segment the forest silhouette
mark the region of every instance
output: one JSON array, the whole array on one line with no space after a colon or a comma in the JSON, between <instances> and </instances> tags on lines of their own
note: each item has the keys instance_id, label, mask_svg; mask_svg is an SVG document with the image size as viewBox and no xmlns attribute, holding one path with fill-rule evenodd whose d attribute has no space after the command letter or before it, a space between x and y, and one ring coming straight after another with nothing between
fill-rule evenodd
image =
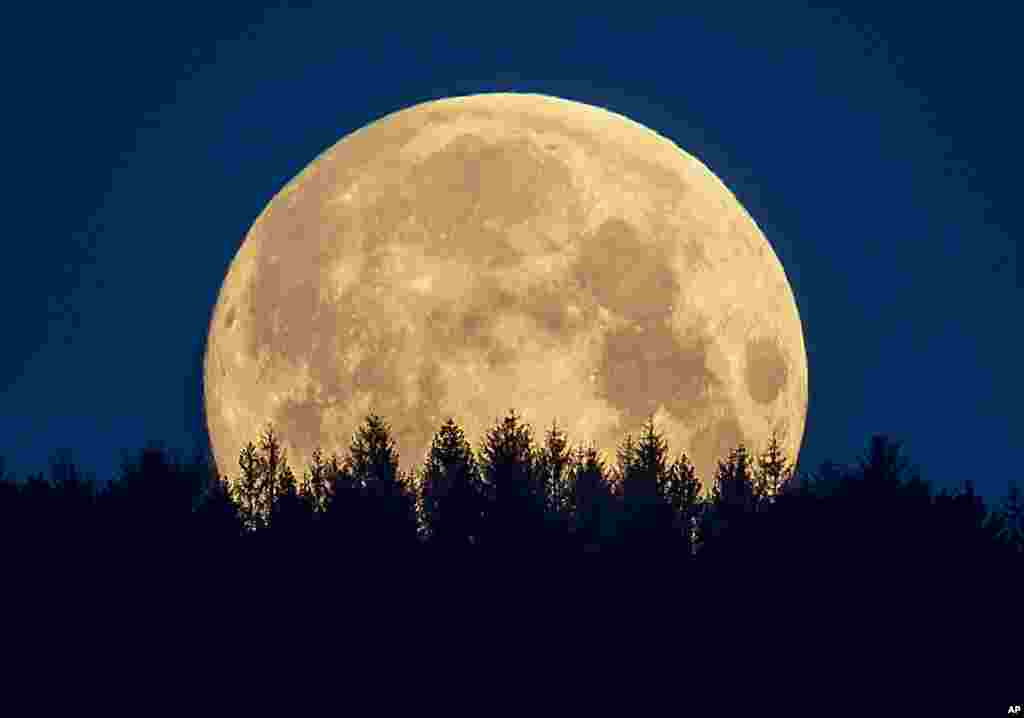
<instances>
[{"instance_id":1,"label":"forest silhouette","mask_svg":"<svg viewBox=\"0 0 1024 718\"><path fill-rule=\"evenodd\" d=\"M852 466L825 462L814 472L797 472L775 435L760 455L741 445L722 458L706 492L685 451L674 454L652 420L618 446L614 465L606 466L594 446L575 445L555 423L540 436L514 410L495 422L475 450L453 418L438 429L423 463L403 473L388 422L371 413L357 429L344 456L316 451L306 466L296 473L272 425L241 450L235 470L221 477L206 450L186 458L156 442L124 457L119 475L104 482L84 473L67 450L54 453L48 471L19 480L0 469L0 527L10 560L31 568L61 560L81 570L92 567L124 580L125 569L152 574L165 569L202 580L246 582L254 571L275 585L324 589L372 574L377 588L442 584L446 589L494 580L515 592L557 585L634 592L656 587L667 595L690 596L709 587L747 586L736 595L750 595L753 585L776 611L839 583L855 592L882 585L967 594L987 586L995 590L1024 569L1024 501L1014 480L1002 500L989 508L966 479L960 489L935 491L889 436L875 435Z\"/></svg>"},{"instance_id":2,"label":"forest silhouette","mask_svg":"<svg viewBox=\"0 0 1024 718\"><path fill-rule=\"evenodd\" d=\"M83 661L116 644L121 658L157 650L204 661L198 647L215 645L294 656L340 656L386 685L406 685L405 668L458 692L484 691L485 676L541 675L539 665L572 662L547 680L581 700L603 702L606 680L654 664L670 688L703 668L738 686L748 679L726 676L751 670L779 687L743 697L764 708L784 696L815 696L800 671L829 670L824 655L860 665L866 679L847 672L841 682L890 680L916 716L927 700L945 715L955 694L975 708L982 679L998 689L984 700L1005 706L1004 686L1019 684L1020 577L1024 574L1024 502L1013 480L1004 498L988 507L967 480L958 490L934 490L890 436L873 436L853 465L825 462L814 472L799 472L774 437L760 454L739 445L719 461L713 480L703 485L685 451L674 453L652 420L622 440L609 467L593 445L577 445L554 423L539 435L512 410L473 447L454 418L440 425L422 462L403 472L388 422L374 413L364 418L343 455L315 451L305 467L294 470L273 425L240 450L235 470L220 476L207 445L186 456L157 442L124 454L118 475L106 481L84 473L67 450L54 453L48 471L19 480L0 469L0 523L10 622L34 636L34 651L80 647ZM941 656L954 656L964 670L946 691L910 681L907 671L929 664L934 672L951 670ZM687 705L734 705L740 694L708 698L690 689ZM674 691L651 688L636 694L649 703L678 705ZM884 714L897 714L889 691Z\"/></svg>"}]
</instances>

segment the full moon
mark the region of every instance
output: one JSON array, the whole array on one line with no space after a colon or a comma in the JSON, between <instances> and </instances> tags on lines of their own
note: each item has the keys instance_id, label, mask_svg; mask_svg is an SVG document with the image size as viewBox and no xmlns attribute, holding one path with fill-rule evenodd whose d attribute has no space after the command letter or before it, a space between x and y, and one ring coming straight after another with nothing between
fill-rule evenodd
<instances>
[{"instance_id":1,"label":"full moon","mask_svg":"<svg viewBox=\"0 0 1024 718\"><path fill-rule=\"evenodd\" d=\"M371 410L390 423L404 470L423 463L435 431L451 416L476 447L497 420L513 408L533 426L537 439L556 420L574 445L594 444L609 465L627 431L635 435L651 415L674 456L685 450L706 486L720 461L739 443L759 452L776 429L790 459L795 462L804 433L808 392L807 362L800 318L784 269L766 238L734 196L704 164L649 128L605 109L539 94L495 93L428 101L383 117L343 138L315 159L267 204L248 232L224 279L210 323L204 369L207 420L215 461L223 474L236 475L239 451L272 422L298 475L316 447L343 456L355 430Z\"/></svg>"}]
</instances>

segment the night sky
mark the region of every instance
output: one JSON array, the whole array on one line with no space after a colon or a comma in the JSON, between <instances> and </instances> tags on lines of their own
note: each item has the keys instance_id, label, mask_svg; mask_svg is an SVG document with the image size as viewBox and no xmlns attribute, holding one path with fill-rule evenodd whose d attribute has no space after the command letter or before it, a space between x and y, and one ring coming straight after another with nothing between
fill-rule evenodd
<instances>
[{"instance_id":1,"label":"night sky","mask_svg":"<svg viewBox=\"0 0 1024 718\"><path fill-rule=\"evenodd\" d=\"M904 440L909 457L941 488L972 477L986 498L1003 495L1009 475L1003 465L1021 445L1015 413L1024 402L1020 381L1021 269L1012 214L1019 185L1019 19L975 1L954 12L943 5L858 1L836 10L781 3L714 3L722 9L689 15L637 11L611 15L597 3L561 11L558 4L479 4L473 13L388 4L379 14L334 3L322 9L210 3L50 7L10 16L5 44L5 249L0 297L7 321L0 359L0 453L17 477L45 469L51 452L63 446L100 479L113 477L123 449L136 450L153 438L188 452L203 436L200 362L209 319L228 266L251 224L272 196L317 155L345 135L391 112L444 96L500 91L544 93L603 107L649 126L701 160L730 188L765 233L786 270L801 314L808 353L810 406L800 467L812 469L825 458L851 463L875 431Z\"/></svg>"}]
</instances>

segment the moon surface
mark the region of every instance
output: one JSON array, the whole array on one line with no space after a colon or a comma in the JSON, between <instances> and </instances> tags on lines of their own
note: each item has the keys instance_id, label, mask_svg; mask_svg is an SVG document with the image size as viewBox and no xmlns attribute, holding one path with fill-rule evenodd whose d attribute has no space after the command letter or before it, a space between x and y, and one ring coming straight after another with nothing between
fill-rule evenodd
<instances>
[{"instance_id":1,"label":"moon surface","mask_svg":"<svg viewBox=\"0 0 1024 718\"><path fill-rule=\"evenodd\" d=\"M685 450L707 486L719 461L740 442L760 451L773 429L780 431L789 457L795 462L804 433L808 392L807 362L800 318L784 269L762 232L728 189L702 163L647 127L604 109L545 95L498 93L440 99L395 112L352 133L322 153L265 205L228 268L211 320L204 369L208 428L218 469L234 476L240 449L272 421L298 474L316 447L343 455L356 428L372 410L390 423L404 470L421 464L439 427L451 415L476 448L496 420L513 408L540 433L556 419L574 445L593 442L610 465L620 441L652 415L674 455Z\"/></svg>"}]
</instances>

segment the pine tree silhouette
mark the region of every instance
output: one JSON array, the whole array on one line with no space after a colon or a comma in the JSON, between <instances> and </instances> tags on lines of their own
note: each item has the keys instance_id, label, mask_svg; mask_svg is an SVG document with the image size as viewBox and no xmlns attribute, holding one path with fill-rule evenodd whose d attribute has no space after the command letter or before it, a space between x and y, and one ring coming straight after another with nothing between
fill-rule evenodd
<instances>
[{"instance_id":1,"label":"pine tree silhouette","mask_svg":"<svg viewBox=\"0 0 1024 718\"><path fill-rule=\"evenodd\" d=\"M447 551L461 551L480 542L486 508L485 490L473 452L461 428L450 417L436 433L424 465L421 484L422 504L427 539L437 548Z\"/></svg>"},{"instance_id":2,"label":"pine tree silhouette","mask_svg":"<svg viewBox=\"0 0 1024 718\"><path fill-rule=\"evenodd\" d=\"M306 499L308 508L317 515L326 511L333 488L333 483L337 476L337 471L333 471L330 463L324 459L322 449L318 446L312 453L308 469L304 473L300 488L301 492ZM333 463L337 464L336 456Z\"/></svg>"},{"instance_id":3,"label":"pine tree silhouette","mask_svg":"<svg viewBox=\"0 0 1024 718\"><path fill-rule=\"evenodd\" d=\"M350 493L359 503L359 510L349 513L349 519L355 522L357 533L375 549L389 552L410 550L417 542L417 524L412 477L399 473L399 455L388 424L378 415L370 413L354 434L344 464L343 477L352 484ZM343 491L337 498L345 497Z\"/></svg>"},{"instance_id":4,"label":"pine tree silhouette","mask_svg":"<svg viewBox=\"0 0 1024 718\"><path fill-rule=\"evenodd\" d=\"M617 450L618 463L617 468L622 493L623 519L621 527L623 541L630 551L644 557L648 561L669 544L675 544L677 523L666 495L666 489L671 481L668 443L654 427L653 417L649 417L636 443L629 434Z\"/></svg>"},{"instance_id":5,"label":"pine tree silhouette","mask_svg":"<svg viewBox=\"0 0 1024 718\"><path fill-rule=\"evenodd\" d=\"M1024 499L1015 479L1009 482L1007 495L1003 501L1003 512L1005 524L1005 530L1001 533L1001 537L1013 551L1024 556Z\"/></svg>"},{"instance_id":6,"label":"pine tree silhouette","mask_svg":"<svg viewBox=\"0 0 1024 718\"><path fill-rule=\"evenodd\" d=\"M217 475L216 469L212 469L209 482L199 504L192 515L193 533L195 537L195 543L206 551L214 551L233 548L238 538L242 535L243 526L238 508L231 495L231 487L229 481Z\"/></svg>"},{"instance_id":7,"label":"pine tree silhouette","mask_svg":"<svg viewBox=\"0 0 1024 718\"><path fill-rule=\"evenodd\" d=\"M871 606L870 587L879 587L908 606L939 597L952 605L996 607L1024 566L1024 503L1014 481L1002 506L989 510L967 477L958 489L933 495L931 485L890 437L874 435L854 466L826 462L794 485L795 470L775 435L758 457L739 446L719 462L710 495L702 497L698 478L685 451L669 462L669 447L650 416L638 438L627 434L618 448L616 469L608 471L595 447L570 449L569 437L553 422L541 447L534 447L531 428L513 410L489 431L476 455L452 417L435 434L421 471L402 475L388 424L374 413L357 429L345 459L316 450L300 480L294 476L273 426L239 452L239 475L221 477L211 460L197 452L189 462L155 442L124 458L118 476L101 483L78 467L68 450L53 453L48 471L15 483L0 458L0 536L7 538L6 566L45 566L48 572L104 583L160 580L243 587L257 575L271 586L270 603L308 600L293 594L302 587L315 588L308 596L340 596L369 603L427 586L457 586L456 597L481 589L480 571L495 569L482 583L512 607L528 607L530 593L543 586L545 601L563 580L586 596L605 591L611 601L658 599L692 609L695 591L712 593L724 613L743 609L735 596L748 596L754 584L773 601L791 605L812 590L837 611ZM942 624L942 640L964 640L970 626L956 620ZM430 591L424 614L451 602ZM645 611L637 601L638 612L625 614L634 627ZM563 616L561 605L543 615ZM461 608L463 622L475 620Z\"/></svg>"},{"instance_id":8,"label":"pine tree silhouette","mask_svg":"<svg viewBox=\"0 0 1024 718\"><path fill-rule=\"evenodd\" d=\"M860 477L869 491L895 492L910 470L909 460L902 453L902 443L886 435L872 435L866 451L859 457L857 467Z\"/></svg>"},{"instance_id":9,"label":"pine tree silhouette","mask_svg":"<svg viewBox=\"0 0 1024 718\"><path fill-rule=\"evenodd\" d=\"M669 468L659 487L659 497L670 507L673 524L672 538L682 540L678 548L686 558L692 555L699 539L699 530L704 504L701 494L701 482L686 452L681 452Z\"/></svg>"},{"instance_id":10,"label":"pine tree silhouette","mask_svg":"<svg viewBox=\"0 0 1024 718\"><path fill-rule=\"evenodd\" d=\"M705 546L717 545L717 552L725 551L728 558L720 558L716 560L738 560L736 552L740 550L752 532L752 517L756 508L756 496L753 472L753 461L745 445L741 443L731 451L727 458L719 461L712 487L707 510L704 514L701 529L701 535Z\"/></svg>"},{"instance_id":11,"label":"pine tree silhouette","mask_svg":"<svg viewBox=\"0 0 1024 718\"><path fill-rule=\"evenodd\" d=\"M287 460L286 452L280 441L280 438L272 426L268 426L261 438L259 462L262 472L262 480L263 498L268 516L272 515L280 498L290 491L294 492L295 486L295 476Z\"/></svg>"},{"instance_id":12,"label":"pine tree silhouette","mask_svg":"<svg viewBox=\"0 0 1024 718\"><path fill-rule=\"evenodd\" d=\"M501 554L509 555L522 551L536 551L542 538L544 522L544 499L537 480L536 459L530 427L523 423L512 409L505 418L499 421L487 432L478 454L487 497L484 542Z\"/></svg>"},{"instance_id":13,"label":"pine tree silhouette","mask_svg":"<svg viewBox=\"0 0 1024 718\"><path fill-rule=\"evenodd\" d=\"M859 458L850 480L846 482L848 499L845 505L846 511L842 521L847 536L858 544L847 549L847 554L858 555L858 564L865 569L891 574L898 571L916 523L913 517L903 512L910 503L904 484L914 473L908 458L903 454L902 443L886 435L871 436L868 447Z\"/></svg>"},{"instance_id":14,"label":"pine tree silhouette","mask_svg":"<svg viewBox=\"0 0 1024 718\"><path fill-rule=\"evenodd\" d=\"M43 500L38 517L50 526L50 537L57 540L64 550L70 553L88 552L95 540L98 523L95 509L97 500L97 483L93 474L84 472L74 460L71 449L63 448L51 455L49 469L49 491L42 496Z\"/></svg>"},{"instance_id":15,"label":"pine tree silhouette","mask_svg":"<svg viewBox=\"0 0 1024 718\"><path fill-rule=\"evenodd\" d=\"M567 540L572 519L576 506L573 451L568 442L565 432L557 426L557 422L553 422L546 434L544 445L537 451L536 468L538 486L541 493L548 527L549 543L562 548Z\"/></svg>"},{"instance_id":16,"label":"pine tree silhouette","mask_svg":"<svg viewBox=\"0 0 1024 718\"><path fill-rule=\"evenodd\" d=\"M573 526L577 544L587 553L596 553L614 541L616 529L615 501L604 464L595 446L591 445L585 448L581 447L576 451L573 474L574 478L575 508Z\"/></svg>"},{"instance_id":17,"label":"pine tree silhouette","mask_svg":"<svg viewBox=\"0 0 1024 718\"><path fill-rule=\"evenodd\" d=\"M353 552L362 539L362 526L365 518L362 514L365 498L362 487L350 474L343 459L333 452L319 470L323 472L322 479L327 491L322 510L317 517L317 533L321 536L321 540L347 555Z\"/></svg>"},{"instance_id":18,"label":"pine tree silhouette","mask_svg":"<svg viewBox=\"0 0 1024 718\"><path fill-rule=\"evenodd\" d=\"M123 452L120 475L109 483L103 500L107 508L105 520L122 532L140 538L145 537L148 549L152 543L166 544L181 539L182 534L186 531L202 478L202 466L187 463L177 454L167 449L163 443L154 441L147 444L142 450L135 453Z\"/></svg>"},{"instance_id":19,"label":"pine tree silhouette","mask_svg":"<svg viewBox=\"0 0 1024 718\"><path fill-rule=\"evenodd\" d=\"M794 473L793 467L788 461L783 451L779 433L773 429L766 447L757 458L754 470L754 491L755 501L759 508L769 506L774 502L776 497L785 492L791 481Z\"/></svg>"},{"instance_id":20,"label":"pine tree silhouette","mask_svg":"<svg viewBox=\"0 0 1024 718\"><path fill-rule=\"evenodd\" d=\"M19 491L15 476L6 471L6 458L0 454L0 539L5 547L12 546L11 542L20 536L20 527L18 519L19 501Z\"/></svg>"},{"instance_id":21,"label":"pine tree silhouette","mask_svg":"<svg viewBox=\"0 0 1024 718\"><path fill-rule=\"evenodd\" d=\"M276 494L271 508L270 527L275 535L274 540L286 549L300 550L301 546L309 540L313 522L314 509L312 501L308 499L306 494L300 493L300 483L288 467L279 472L279 480L275 488Z\"/></svg>"},{"instance_id":22,"label":"pine tree silhouette","mask_svg":"<svg viewBox=\"0 0 1024 718\"><path fill-rule=\"evenodd\" d=\"M726 509L728 513L738 515L751 513L754 509L756 495L751 457L745 445L741 444L731 451L727 459L719 462L712 488L712 496L716 503Z\"/></svg>"},{"instance_id":23,"label":"pine tree silhouette","mask_svg":"<svg viewBox=\"0 0 1024 718\"><path fill-rule=\"evenodd\" d=\"M264 527L269 513L269 507L266 503L260 458L255 445L250 441L241 449L238 462L240 472L237 478L229 484L231 497L237 505L243 527L249 531Z\"/></svg>"}]
</instances>

